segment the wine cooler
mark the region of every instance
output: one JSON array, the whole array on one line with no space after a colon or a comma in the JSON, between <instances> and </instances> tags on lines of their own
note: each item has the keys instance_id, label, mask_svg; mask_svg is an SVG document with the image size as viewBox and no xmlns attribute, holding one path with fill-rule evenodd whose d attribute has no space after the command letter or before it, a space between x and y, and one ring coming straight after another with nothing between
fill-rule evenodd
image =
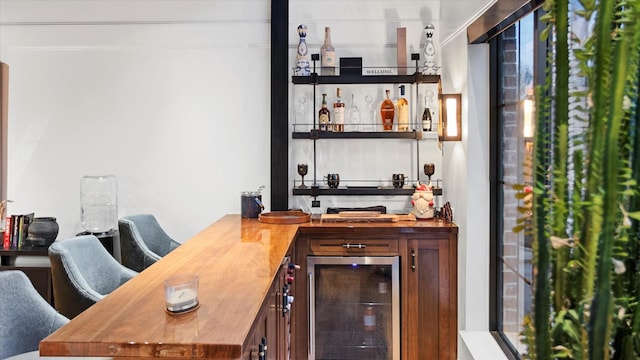
<instances>
[{"instance_id":1,"label":"wine cooler","mask_svg":"<svg viewBox=\"0 0 640 360\"><path fill-rule=\"evenodd\" d=\"M400 335L399 256L386 256L340 257L307 257L309 284L309 359L318 360L340 359L395 360L400 359Z\"/></svg>"}]
</instances>

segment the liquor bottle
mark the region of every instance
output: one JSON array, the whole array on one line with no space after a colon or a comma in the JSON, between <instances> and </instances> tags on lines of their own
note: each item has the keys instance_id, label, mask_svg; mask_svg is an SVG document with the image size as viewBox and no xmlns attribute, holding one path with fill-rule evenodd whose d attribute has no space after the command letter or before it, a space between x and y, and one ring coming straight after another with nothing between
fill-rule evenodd
<instances>
[{"instance_id":1,"label":"liquor bottle","mask_svg":"<svg viewBox=\"0 0 640 360\"><path fill-rule=\"evenodd\" d=\"M336 92L336 97L337 95L336 101L333 105L334 111L334 119L333 124L332 131L337 132L344 132L345 103L341 102L341 89L337 87Z\"/></svg>"},{"instance_id":2,"label":"liquor bottle","mask_svg":"<svg viewBox=\"0 0 640 360\"><path fill-rule=\"evenodd\" d=\"M409 105L407 99L403 96L405 96L405 85L400 85L400 97L397 102L398 114L398 131L404 132L409 131Z\"/></svg>"},{"instance_id":3,"label":"liquor bottle","mask_svg":"<svg viewBox=\"0 0 640 360\"><path fill-rule=\"evenodd\" d=\"M424 111L422 117L422 127L424 132L427 132L432 131L432 116L430 108L429 100L428 96L425 96L425 106Z\"/></svg>"},{"instance_id":4,"label":"liquor bottle","mask_svg":"<svg viewBox=\"0 0 640 360\"><path fill-rule=\"evenodd\" d=\"M300 38L297 50L295 76L310 76L310 66L306 41L306 37L307 25L302 24L297 27L298 34Z\"/></svg>"},{"instance_id":5,"label":"liquor bottle","mask_svg":"<svg viewBox=\"0 0 640 360\"><path fill-rule=\"evenodd\" d=\"M383 130L387 131L391 131L393 128L393 124L395 113L395 108L393 103L390 98L390 90L385 90L386 94L386 99L382 103L380 108L380 112L383 128Z\"/></svg>"},{"instance_id":6,"label":"liquor bottle","mask_svg":"<svg viewBox=\"0 0 640 360\"><path fill-rule=\"evenodd\" d=\"M352 94L352 98L349 110L349 122L354 130L355 131L362 131L361 125L361 119L360 112L357 106L356 101L355 94Z\"/></svg>"},{"instance_id":7,"label":"liquor bottle","mask_svg":"<svg viewBox=\"0 0 640 360\"><path fill-rule=\"evenodd\" d=\"M331 36L330 27L325 27L325 36L323 45L321 47L321 75L335 75L336 58L335 49L331 43Z\"/></svg>"},{"instance_id":8,"label":"liquor bottle","mask_svg":"<svg viewBox=\"0 0 640 360\"><path fill-rule=\"evenodd\" d=\"M434 42L434 37L435 27L433 24L429 24L424 28L425 38L425 42L423 47L424 59L425 59L423 68L422 73L426 75L436 75L440 67L437 65L436 52L436 46Z\"/></svg>"},{"instance_id":9,"label":"liquor bottle","mask_svg":"<svg viewBox=\"0 0 640 360\"><path fill-rule=\"evenodd\" d=\"M363 317L363 321L364 329L367 331L375 331L376 329L376 316L372 306L370 306L365 309Z\"/></svg>"},{"instance_id":10,"label":"liquor bottle","mask_svg":"<svg viewBox=\"0 0 640 360\"><path fill-rule=\"evenodd\" d=\"M323 92L322 97L323 95L322 106L318 113L319 125L319 130L322 131L331 131L330 126L330 113L327 107L327 103L326 98L327 94Z\"/></svg>"}]
</instances>

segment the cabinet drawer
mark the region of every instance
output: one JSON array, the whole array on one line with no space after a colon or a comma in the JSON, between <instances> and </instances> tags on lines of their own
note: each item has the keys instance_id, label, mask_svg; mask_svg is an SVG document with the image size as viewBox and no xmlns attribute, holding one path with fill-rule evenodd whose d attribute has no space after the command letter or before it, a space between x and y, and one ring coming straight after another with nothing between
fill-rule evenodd
<instances>
[{"instance_id":1,"label":"cabinet drawer","mask_svg":"<svg viewBox=\"0 0 640 360\"><path fill-rule=\"evenodd\" d=\"M399 239L314 239L310 241L310 253L320 255L343 255L366 254L384 254L397 255L399 246L398 243Z\"/></svg>"}]
</instances>

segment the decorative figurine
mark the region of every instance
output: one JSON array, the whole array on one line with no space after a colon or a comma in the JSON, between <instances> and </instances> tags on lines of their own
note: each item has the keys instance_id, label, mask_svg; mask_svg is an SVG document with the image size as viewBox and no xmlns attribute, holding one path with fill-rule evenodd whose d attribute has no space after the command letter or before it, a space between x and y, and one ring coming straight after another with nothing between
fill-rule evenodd
<instances>
[{"instance_id":1,"label":"decorative figurine","mask_svg":"<svg viewBox=\"0 0 640 360\"><path fill-rule=\"evenodd\" d=\"M442 215L445 221L449 222L453 222L453 211L451 206L449 202L447 202L443 207L442 211Z\"/></svg>"},{"instance_id":2,"label":"decorative figurine","mask_svg":"<svg viewBox=\"0 0 640 360\"><path fill-rule=\"evenodd\" d=\"M415 191L412 197L412 201L413 209L412 211L416 218L423 219L430 219L434 217L434 201L432 189L427 185L418 183Z\"/></svg>"},{"instance_id":3,"label":"decorative figurine","mask_svg":"<svg viewBox=\"0 0 640 360\"><path fill-rule=\"evenodd\" d=\"M440 68L437 64L436 51L436 46L434 42L434 37L435 27L433 24L429 24L424 28L425 36L425 41L423 51L425 60L423 69L422 73L426 75L436 75Z\"/></svg>"},{"instance_id":4,"label":"decorative figurine","mask_svg":"<svg viewBox=\"0 0 640 360\"><path fill-rule=\"evenodd\" d=\"M310 76L310 64L308 55L308 51L306 41L306 37L307 25L302 24L297 27L298 34L300 38L299 43L297 48L296 63L295 76Z\"/></svg>"}]
</instances>

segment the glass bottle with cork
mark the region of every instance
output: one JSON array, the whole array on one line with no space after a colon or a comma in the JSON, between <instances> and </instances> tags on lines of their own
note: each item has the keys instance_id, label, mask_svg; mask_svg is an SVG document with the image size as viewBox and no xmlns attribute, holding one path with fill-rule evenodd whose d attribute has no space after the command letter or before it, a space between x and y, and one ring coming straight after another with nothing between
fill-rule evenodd
<instances>
[{"instance_id":1,"label":"glass bottle with cork","mask_svg":"<svg viewBox=\"0 0 640 360\"><path fill-rule=\"evenodd\" d=\"M382 103L380 109L380 113L384 132L385 131L389 131L393 130L393 125L395 113L395 107L390 97L390 89L385 90L386 94L386 99Z\"/></svg>"},{"instance_id":2,"label":"glass bottle with cork","mask_svg":"<svg viewBox=\"0 0 640 360\"><path fill-rule=\"evenodd\" d=\"M341 89L337 87L336 92L336 101L333 105L334 111L334 119L332 129L333 132L344 132L345 103L341 102Z\"/></svg>"},{"instance_id":3,"label":"glass bottle with cork","mask_svg":"<svg viewBox=\"0 0 640 360\"><path fill-rule=\"evenodd\" d=\"M425 106L424 111L422 115L422 127L424 132L428 132L432 131L433 125L433 119L430 107L431 103L431 99L433 96L433 92L430 91L429 90L425 96Z\"/></svg>"},{"instance_id":4,"label":"glass bottle with cork","mask_svg":"<svg viewBox=\"0 0 640 360\"><path fill-rule=\"evenodd\" d=\"M331 76L335 75L336 59L335 49L331 43L331 34L330 27L325 27L325 33L324 42L320 49L321 57L321 75L327 75Z\"/></svg>"}]
</instances>

